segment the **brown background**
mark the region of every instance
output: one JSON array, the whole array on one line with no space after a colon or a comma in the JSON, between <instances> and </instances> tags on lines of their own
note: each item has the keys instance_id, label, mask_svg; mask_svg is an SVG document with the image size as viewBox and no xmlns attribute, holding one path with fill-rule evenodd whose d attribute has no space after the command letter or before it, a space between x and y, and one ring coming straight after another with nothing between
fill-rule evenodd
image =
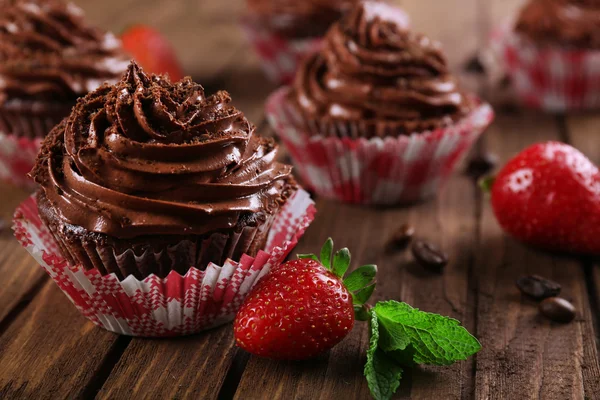
<instances>
[{"instance_id":1,"label":"brown background","mask_svg":"<svg viewBox=\"0 0 600 400\"><path fill-rule=\"evenodd\" d=\"M416 307L458 318L482 341L483 349L476 357L449 367L424 367L407 373L396 398L433 399L600 399L600 369L598 361L598 327L600 271L593 260L556 257L531 250L504 236L495 221L488 202L471 179L457 173L436 201L406 209L379 209L345 206L317 198L318 216L297 248L298 253L315 250L329 235L340 245L351 248L355 263L378 263L380 274L376 299L402 299ZM358 325L347 339L329 353L314 361L302 363L273 362L249 356L233 346L231 326L225 326L201 335L174 340L149 340L120 337L97 328L81 317L55 285L6 231L0 237L0 398L191 398L368 399L368 389L362 373L368 339L366 325ZM244 5L241 0L166 1L150 0L79 0L92 22L118 33L127 26L140 21L158 28L172 41L187 72L210 91L228 89L236 103L266 136L271 133L263 118L262 106L266 95L275 88L262 77L257 60L241 36L237 22ZM442 41L454 68L467 86L490 99L498 99L498 91L484 76L465 74L461 66L486 44L489 28L514 12L519 0L404 0L400 2L412 16L414 28ZM554 139L572 143L596 162L600 162L597 128L600 118L593 114L554 116L507 107L495 100L498 117L481 144L504 160L532 142ZM512 282L524 273L538 273L562 282L564 296L571 299L580 312L575 322L558 326L539 317L534 303L521 297ZM408 253L386 254L382 249L389 235L405 221L418 226L418 234L443 246L451 256L450 264L442 276L422 273ZM1 184L0 215L7 220L26 193Z\"/></svg>"}]
</instances>

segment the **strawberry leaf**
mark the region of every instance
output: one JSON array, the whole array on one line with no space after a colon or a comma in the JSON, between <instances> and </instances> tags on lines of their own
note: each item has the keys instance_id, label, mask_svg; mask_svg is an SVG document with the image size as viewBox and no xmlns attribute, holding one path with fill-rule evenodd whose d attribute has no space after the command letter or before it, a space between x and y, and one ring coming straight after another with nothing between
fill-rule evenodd
<instances>
[{"instance_id":1,"label":"strawberry leaf","mask_svg":"<svg viewBox=\"0 0 600 400\"><path fill-rule=\"evenodd\" d=\"M319 258L314 254L299 254L296 256L300 259L312 259L318 262L320 262Z\"/></svg>"},{"instance_id":2,"label":"strawberry leaf","mask_svg":"<svg viewBox=\"0 0 600 400\"><path fill-rule=\"evenodd\" d=\"M353 304L356 306L361 306L367 302L375 289L376 285L374 282L372 285L363 288L357 292L352 294L353 300Z\"/></svg>"},{"instance_id":3,"label":"strawberry leaf","mask_svg":"<svg viewBox=\"0 0 600 400\"><path fill-rule=\"evenodd\" d=\"M377 272L377 265L364 265L355 270L346 277L343 282L346 287L350 292L354 292L363 288L371 283L375 277Z\"/></svg>"},{"instance_id":4,"label":"strawberry leaf","mask_svg":"<svg viewBox=\"0 0 600 400\"><path fill-rule=\"evenodd\" d=\"M321 250L320 256L322 265L329 270L331 270L332 269L331 264L332 255L333 251L333 240L330 238L328 238Z\"/></svg>"},{"instance_id":5,"label":"strawberry leaf","mask_svg":"<svg viewBox=\"0 0 600 400\"><path fill-rule=\"evenodd\" d=\"M381 337L379 341L380 346L386 353L398 350L405 350L410 344L414 349L414 361L420 364L449 365L459 360L464 360L480 350L481 346L477 339L470 334L457 320L436 314L424 312L414 308L405 303L393 301L377 303L372 312L377 315L380 326Z\"/></svg>"},{"instance_id":6,"label":"strawberry leaf","mask_svg":"<svg viewBox=\"0 0 600 400\"><path fill-rule=\"evenodd\" d=\"M332 270L335 275L342 278L348 269L350 264L350 253L347 248L343 248L335 253L333 260Z\"/></svg>"},{"instance_id":7,"label":"strawberry leaf","mask_svg":"<svg viewBox=\"0 0 600 400\"><path fill-rule=\"evenodd\" d=\"M378 347L379 335L378 319L376 314L372 312L370 326L371 330L370 345L367 354L367 361L365 365L364 372L371 394L375 400L385 400L390 399L400 385L403 370L398 364L383 351Z\"/></svg>"}]
</instances>

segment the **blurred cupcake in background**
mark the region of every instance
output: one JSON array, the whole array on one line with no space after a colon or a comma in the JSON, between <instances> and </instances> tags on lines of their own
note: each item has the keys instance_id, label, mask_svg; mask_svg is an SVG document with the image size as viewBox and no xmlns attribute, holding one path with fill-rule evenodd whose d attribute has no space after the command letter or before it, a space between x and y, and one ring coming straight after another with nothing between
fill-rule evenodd
<instances>
[{"instance_id":1,"label":"blurred cupcake in background","mask_svg":"<svg viewBox=\"0 0 600 400\"><path fill-rule=\"evenodd\" d=\"M0 21L0 179L22 186L31 186L26 174L32 169L41 142L45 135L69 113L79 97L96 88L106 81L115 82L127 67L128 59L121 50L119 41L113 35L87 25L81 10L73 4L55 0L5 0L1 2Z\"/></svg>"},{"instance_id":2,"label":"blurred cupcake in background","mask_svg":"<svg viewBox=\"0 0 600 400\"><path fill-rule=\"evenodd\" d=\"M249 40L255 49L261 60L263 69L270 80L278 84L290 83L300 62L304 56L319 49L322 37L326 32L330 25L335 22L353 7L360 0L247 0L248 10L242 22L245 31ZM402 18L409 19L402 12Z\"/></svg>"},{"instance_id":3,"label":"blurred cupcake in background","mask_svg":"<svg viewBox=\"0 0 600 400\"><path fill-rule=\"evenodd\" d=\"M494 33L492 47L498 55L512 82L516 95L524 105L549 111L558 112L572 110L595 109L600 107L600 0L530 0L520 11L515 20L507 23Z\"/></svg>"},{"instance_id":4,"label":"blurred cupcake in background","mask_svg":"<svg viewBox=\"0 0 600 400\"><path fill-rule=\"evenodd\" d=\"M332 26L325 37L322 50L307 58L299 69L293 86L279 89L267 100L267 115L274 128L288 148L301 177L317 194L347 202L365 204L388 204L409 203L435 195L457 163L492 120L493 113L490 107L462 90L449 72L440 44L422 35L410 32L405 19L398 9L384 3L368 1L360 4L339 22Z\"/></svg>"}]
</instances>

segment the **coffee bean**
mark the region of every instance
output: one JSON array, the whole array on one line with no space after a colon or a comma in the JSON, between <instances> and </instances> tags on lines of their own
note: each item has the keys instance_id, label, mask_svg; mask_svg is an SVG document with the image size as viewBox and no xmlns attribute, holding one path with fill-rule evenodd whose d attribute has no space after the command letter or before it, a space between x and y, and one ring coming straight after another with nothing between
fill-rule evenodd
<instances>
[{"instance_id":1,"label":"coffee bean","mask_svg":"<svg viewBox=\"0 0 600 400\"><path fill-rule=\"evenodd\" d=\"M485 153L476 155L470 159L465 170L465 174L474 178L478 178L487 174L497 165L498 161L498 157L492 153L485 152Z\"/></svg>"},{"instance_id":2,"label":"coffee bean","mask_svg":"<svg viewBox=\"0 0 600 400\"><path fill-rule=\"evenodd\" d=\"M541 314L555 322L566 323L571 322L575 318L576 314L576 310L572 303L571 303L565 299L558 297L551 297L542 301L539 305L539 309Z\"/></svg>"},{"instance_id":3,"label":"coffee bean","mask_svg":"<svg viewBox=\"0 0 600 400\"><path fill-rule=\"evenodd\" d=\"M403 250L408 246L411 241L413 237L415 232L415 228L409 224L403 224L390 238L387 247L391 250Z\"/></svg>"},{"instance_id":4,"label":"coffee bean","mask_svg":"<svg viewBox=\"0 0 600 400\"><path fill-rule=\"evenodd\" d=\"M448 258L446 254L431 243L422 240L414 241L411 249L414 257L422 266L436 272L441 272L448 262Z\"/></svg>"},{"instance_id":5,"label":"coffee bean","mask_svg":"<svg viewBox=\"0 0 600 400\"><path fill-rule=\"evenodd\" d=\"M561 285L553 281L537 275L532 275L528 276L523 276L516 281L517 286L521 292L537 300L541 300L550 297L554 297L560 294L561 289Z\"/></svg>"}]
</instances>

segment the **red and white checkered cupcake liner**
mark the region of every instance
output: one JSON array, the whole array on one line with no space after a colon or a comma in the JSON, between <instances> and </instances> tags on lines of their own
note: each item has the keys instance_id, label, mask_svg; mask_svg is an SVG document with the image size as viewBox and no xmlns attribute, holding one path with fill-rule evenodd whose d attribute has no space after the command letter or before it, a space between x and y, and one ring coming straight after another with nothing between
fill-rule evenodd
<instances>
[{"instance_id":1,"label":"red and white checkered cupcake liner","mask_svg":"<svg viewBox=\"0 0 600 400\"><path fill-rule=\"evenodd\" d=\"M33 167L43 139L41 138L32 139L4 133L0 133L0 180L11 183L13 185L32 190L35 186L34 182L27 177L27 175Z\"/></svg>"},{"instance_id":2,"label":"red and white checkered cupcake liner","mask_svg":"<svg viewBox=\"0 0 600 400\"><path fill-rule=\"evenodd\" d=\"M491 48L503 66L510 77L516 94L521 102L527 106L553 112L561 112L571 110L586 110L600 108L600 50L573 49L548 46L539 46L515 33L512 22L507 22L494 31L491 37Z\"/></svg>"},{"instance_id":3,"label":"red and white checkered cupcake liner","mask_svg":"<svg viewBox=\"0 0 600 400\"><path fill-rule=\"evenodd\" d=\"M445 182L457 163L467 152L492 121L494 116L491 106L482 102L467 116L452 126L431 131L393 137L359 138L315 135L300 127L298 116L287 100L288 88L281 88L272 94L266 103L266 113L271 124L288 149L304 184L310 187L319 195L348 203L390 205L414 202L434 196Z\"/></svg>"},{"instance_id":4,"label":"red and white checkered cupcake liner","mask_svg":"<svg viewBox=\"0 0 600 400\"><path fill-rule=\"evenodd\" d=\"M294 78L296 70L305 56L320 49L322 42L322 37L313 37L296 39L284 37L253 21L249 18L243 18L241 21L241 27L246 35L247 39L254 48L261 61L261 65L267 77L273 82L278 85L291 83Z\"/></svg>"},{"instance_id":5,"label":"red and white checkered cupcake liner","mask_svg":"<svg viewBox=\"0 0 600 400\"><path fill-rule=\"evenodd\" d=\"M121 281L113 274L102 276L97 269L85 270L81 265L71 266L63 258L51 234L39 218L35 196L30 197L16 209L13 228L17 239L42 266L82 314L95 324L107 330L124 335L148 337L166 337L193 334L231 321L255 282L273 267L281 263L294 247L314 218L316 211L315 205L306 191L299 189L286 203L277 216L270 231L265 251L260 251L254 258L244 254L239 261L227 260L222 267L211 263L204 271L193 267L183 276L173 270L164 280L152 275L142 280L130 276Z\"/></svg>"}]
</instances>

